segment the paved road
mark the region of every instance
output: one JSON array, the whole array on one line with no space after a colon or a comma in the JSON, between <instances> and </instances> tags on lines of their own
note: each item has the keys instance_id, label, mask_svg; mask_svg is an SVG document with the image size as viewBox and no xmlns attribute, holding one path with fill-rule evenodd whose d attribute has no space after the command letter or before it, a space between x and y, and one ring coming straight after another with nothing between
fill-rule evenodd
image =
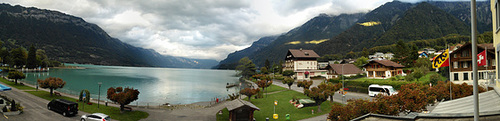
<instances>
[{"instance_id":1,"label":"paved road","mask_svg":"<svg viewBox=\"0 0 500 121\"><path fill-rule=\"evenodd\" d=\"M353 92L347 92L347 94L345 96L346 99L345 99L344 103L342 100L342 96L338 91L334 96L333 102L334 101L340 103L346 104L346 101L350 99L366 99L370 100L373 98L369 96L368 95L368 94L359 93ZM291 87L291 89L296 91L299 92L303 93L303 88L301 87L297 87L297 83L295 82ZM284 84L279 80L275 80L274 79L273 84L283 87L288 88L288 85ZM310 87L314 87L320 84L322 82L318 80L314 80L313 83L314 84ZM328 100L330 100L329 98Z\"/></svg>"},{"instance_id":2,"label":"paved road","mask_svg":"<svg viewBox=\"0 0 500 121\"><path fill-rule=\"evenodd\" d=\"M24 111L22 114L18 115L6 116L5 118L4 116L0 117L0 120L5 120L26 121L36 121L45 120L49 121L62 120L69 120L78 121L82 114L87 114L87 113L80 111L79 111L77 115L72 117L65 117L58 113L48 110L46 107L49 101L46 100L35 96L20 90L13 88L12 89L12 90L1 92L0 94L3 95L7 96L9 98L13 99L17 102L15 103L19 103L24 107Z\"/></svg>"}]
</instances>

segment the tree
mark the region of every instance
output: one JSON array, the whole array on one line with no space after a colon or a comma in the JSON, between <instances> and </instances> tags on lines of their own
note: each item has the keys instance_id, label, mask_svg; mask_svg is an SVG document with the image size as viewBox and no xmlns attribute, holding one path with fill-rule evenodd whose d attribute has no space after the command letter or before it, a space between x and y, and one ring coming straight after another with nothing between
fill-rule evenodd
<instances>
[{"instance_id":1,"label":"tree","mask_svg":"<svg viewBox=\"0 0 500 121\"><path fill-rule=\"evenodd\" d=\"M24 74L25 73L23 73L19 71L12 71L8 73L8 78L10 79L14 79L15 80L15 84L17 84L17 80L20 79L25 79L26 78Z\"/></svg>"},{"instance_id":2,"label":"tree","mask_svg":"<svg viewBox=\"0 0 500 121\"><path fill-rule=\"evenodd\" d=\"M271 82L270 77L266 76L262 77L261 77L260 81L257 81L257 84L260 89L261 87L264 92L265 88L270 86L271 84L272 86L272 80Z\"/></svg>"},{"instance_id":3,"label":"tree","mask_svg":"<svg viewBox=\"0 0 500 121\"><path fill-rule=\"evenodd\" d=\"M21 67L26 64L26 60L27 56L26 51L25 53L24 49L20 48L12 49L10 53L13 59L13 64L10 65Z\"/></svg>"},{"instance_id":4,"label":"tree","mask_svg":"<svg viewBox=\"0 0 500 121\"><path fill-rule=\"evenodd\" d=\"M237 74L243 76L243 78L248 78L253 75L255 74L255 72L256 68L254 63L247 57L245 57L239 60L239 64L236 68L236 71L239 73Z\"/></svg>"},{"instance_id":5,"label":"tree","mask_svg":"<svg viewBox=\"0 0 500 121\"><path fill-rule=\"evenodd\" d=\"M333 102L333 97L336 92L337 91L341 89L342 87L342 83L332 84L334 83L328 83L327 86L327 88L329 91L330 102Z\"/></svg>"},{"instance_id":6,"label":"tree","mask_svg":"<svg viewBox=\"0 0 500 121\"><path fill-rule=\"evenodd\" d=\"M11 63L11 60L10 53L6 48L2 48L0 51L0 55L2 62L2 64L6 64Z\"/></svg>"},{"instance_id":7,"label":"tree","mask_svg":"<svg viewBox=\"0 0 500 121\"><path fill-rule=\"evenodd\" d=\"M354 63L354 65L355 65L360 68L364 65L368 63L368 58L364 57L361 57L357 59Z\"/></svg>"},{"instance_id":8,"label":"tree","mask_svg":"<svg viewBox=\"0 0 500 121\"><path fill-rule=\"evenodd\" d=\"M286 76L282 82L283 84L287 84L289 87L289 89L291 89L291 85L293 84L295 80L291 78L287 77Z\"/></svg>"},{"instance_id":9,"label":"tree","mask_svg":"<svg viewBox=\"0 0 500 121\"><path fill-rule=\"evenodd\" d=\"M415 68L414 71L409 75L412 75L418 82L418 79L424 76L426 72L425 71L426 69L419 67L420 68Z\"/></svg>"},{"instance_id":10,"label":"tree","mask_svg":"<svg viewBox=\"0 0 500 121\"><path fill-rule=\"evenodd\" d=\"M251 100L251 96L256 94L261 91L260 90L259 88L256 89L246 88L242 90L241 89L240 93L247 96L249 101Z\"/></svg>"},{"instance_id":11,"label":"tree","mask_svg":"<svg viewBox=\"0 0 500 121\"><path fill-rule=\"evenodd\" d=\"M115 87L117 88L110 87L107 92L107 98L111 100L112 101L116 102L120 104L120 111L123 111L124 109L124 105L127 105L134 101L138 99L138 96L140 92L136 89L130 88L128 87L124 89L121 87Z\"/></svg>"},{"instance_id":12,"label":"tree","mask_svg":"<svg viewBox=\"0 0 500 121\"><path fill-rule=\"evenodd\" d=\"M270 65L271 67L269 60L267 58L265 61L265 66L263 67L267 67L265 68L270 69L271 68Z\"/></svg>"},{"instance_id":13,"label":"tree","mask_svg":"<svg viewBox=\"0 0 500 121\"><path fill-rule=\"evenodd\" d=\"M316 105L318 106L318 112L321 112L320 106L321 104L322 103L327 100L328 96L332 93L330 92L332 91L327 88L327 84L323 83L322 83L316 87L312 87L311 90L307 89L304 90L304 94L314 100L315 100Z\"/></svg>"},{"instance_id":14,"label":"tree","mask_svg":"<svg viewBox=\"0 0 500 121\"><path fill-rule=\"evenodd\" d=\"M48 59L48 58L45 51L41 49L38 49L36 52L36 57L38 61L40 66L44 67L48 67L50 62Z\"/></svg>"},{"instance_id":15,"label":"tree","mask_svg":"<svg viewBox=\"0 0 500 121\"><path fill-rule=\"evenodd\" d=\"M36 51L35 47L32 44L29 49L27 58L26 67L30 69L37 68L35 67L40 64L37 62Z\"/></svg>"},{"instance_id":16,"label":"tree","mask_svg":"<svg viewBox=\"0 0 500 121\"><path fill-rule=\"evenodd\" d=\"M279 73L283 73L283 67L282 67L284 62L281 60L280 59L278 66L279 72L278 70Z\"/></svg>"},{"instance_id":17,"label":"tree","mask_svg":"<svg viewBox=\"0 0 500 121\"><path fill-rule=\"evenodd\" d=\"M262 66L260 70L262 74L269 74L268 68L264 67L263 68Z\"/></svg>"},{"instance_id":18,"label":"tree","mask_svg":"<svg viewBox=\"0 0 500 121\"><path fill-rule=\"evenodd\" d=\"M49 77L44 80L42 80L38 79L37 82L38 82L40 87L45 89L48 88L50 89L50 94L52 97L53 93L53 90L60 88L63 88L65 85L67 83L60 78L53 77Z\"/></svg>"},{"instance_id":19,"label":"tree","mask_svg":"<svg viewBox=\"0 0 500 121\"><path fill-rule=\"evenodd\" d=\"M350 58L348 59L352 58L355 58L357 56L355 52L351 51L346 54L346 58Z\"/></svg>"},{"instance_id":20,"label":"tree","mask_svg":"<svg viewBox=\"0 0 500 121\"><path fill-rule=\"evenodd\" d=\"M310 87L313 83L313 81L309 81L305 80L303 81L298 81L297 83L297 87L303 87L305 89L309 89Z\"/></svg>"},{"instance_id":21,"label":"tree","mask_svg":"<svg viewBox=\"0 0 500 121\"><path fill-rule=\"evenodd\" d=\"M361 53L363 57L368 58L369 56L369 52L367 48L365 47L364 47Z\"/></svg>"},{"instance_id":22,"label":"tree","mask_svg":"<svg viewBox=\"0 0 500 121\"><path fill-rule=\"evenodd\" d=\"M282 75L284 76L288 76L289 77L295 74L294 71L290 70L285 70L287 71L283 71Z\"/></svg>"},{"instance_id":23,"label":"tree","mask_svg":"<svg viewBox=\"0 0 500 121\"><path fill-rule=\"evenodd\" d=\"M430 59L428 58L419 58L416 60L416 64L415 62L414 67L416 67L425 69L429 70L432 69L432 62L428 60Z\"/></svg>"}]
</instances>

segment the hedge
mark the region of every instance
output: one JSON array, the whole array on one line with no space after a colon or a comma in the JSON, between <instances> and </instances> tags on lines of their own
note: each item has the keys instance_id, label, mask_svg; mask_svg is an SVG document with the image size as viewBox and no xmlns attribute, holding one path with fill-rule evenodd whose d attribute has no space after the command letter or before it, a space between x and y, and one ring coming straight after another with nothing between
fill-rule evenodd
<instances>
[{"instance_id":1,"label":"hedge","mask_svg":"<svg viewBox=\"0 0 500 121\"><path fill-rule=\"evenodd\" d=\"M413 83L422 84L427 84L431 81L428 80L416 81L407 82L409 81L392 81L389 79L377 79L359 78L361 79L351 80L344 80L345 86L346 87L353 87L357 89L361 88L363 88L367 89L371 84L388 85L392 86L397 90L399 90L402 85L407 84ZM330 79L329 82L336 83L342 83L342 80L338 79ZM363 89L359 89L361 90ZM367 94L367 91L366 92Z\"/></svg>"}]
</instances>

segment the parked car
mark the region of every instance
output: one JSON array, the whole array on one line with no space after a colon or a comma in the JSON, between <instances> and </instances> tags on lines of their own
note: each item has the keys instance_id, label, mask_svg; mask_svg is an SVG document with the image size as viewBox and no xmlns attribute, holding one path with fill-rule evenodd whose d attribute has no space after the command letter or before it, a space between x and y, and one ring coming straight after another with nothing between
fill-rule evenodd
<instances>
[{"instance_id":1,"label":"parked car","mask_svg":"<svg viewBox=\"0 0 500 121\"><path fill-rule=\"evenodd\" d=\"M82 115L81 117L81 121L111 121L111 119L108 115L101 113L92 113L94 114Z\"/></svg>"},{"instance_id":2,"label":"parked car","mask_svg":"<svg viewBox=\"0 0 500 121\"><path fill-rule=\"evenodd\" d=\"M63 116L69 116L73 115L73 116L77 114L78 112L78 103L70 101L63 99L54 99L48 103L47 108L50 110L52 110L59 113L62 113Z\"/></svg>"},{"instance_id":3,"label":"parked car","mask_svg":"<svg viewBox=\"0 0 500 121\"><path fill-rule=\"evenodd\" d=\"M379 95L377 94L388 95L394 95L398 93L392 86L384 85L373 84L369 86L368 89L369 94L368 95L373 97L374 96Z\"/></svg>"}]
</instances>

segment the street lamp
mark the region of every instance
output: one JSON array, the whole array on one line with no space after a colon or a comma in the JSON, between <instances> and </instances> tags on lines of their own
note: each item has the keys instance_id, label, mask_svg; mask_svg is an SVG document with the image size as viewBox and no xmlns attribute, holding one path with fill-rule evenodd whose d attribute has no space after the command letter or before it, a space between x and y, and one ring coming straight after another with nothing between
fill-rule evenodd
<instances>
[{"instance_id":1,"label":"street lamp","mask_svg":"<svg viewBox=\"0 0 500 121\"><path fill-rule=\"evenodd\" d=\"M345 100L344 102L345 98L345 95L344 90L345 92L344 88L345 90L344 84L345 86L344 79L344 74L343 76L344 72L343 74L343 68L345 64L342 64L342 76L341 74L342 78L342 100L344 104Z\"/></svg>"},{"instance_id":2,"label":"street lamp","mask_svg":"<svg viewBox=\"0 0 500 121\"><path fill-rule=\"evenodd\" d=\"M100 95L100 90L102 82L98 82L99 87L98 100L98 106L97 104L99 110Z\"/></svg>"}]
</instances>

